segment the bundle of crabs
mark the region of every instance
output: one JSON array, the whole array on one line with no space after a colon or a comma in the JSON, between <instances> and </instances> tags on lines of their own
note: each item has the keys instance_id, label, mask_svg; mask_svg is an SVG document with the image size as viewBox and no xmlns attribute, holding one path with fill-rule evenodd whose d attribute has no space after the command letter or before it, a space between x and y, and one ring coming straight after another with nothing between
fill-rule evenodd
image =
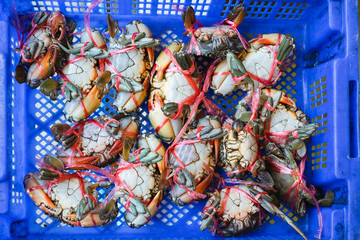
<instances>
[{"instance_id":1,"label":"bundle of crabs","mask_svg":"<svg viewBox=\"0 0 360 240\"><path fill-rule=\"evenodd\" d=\"M320 207L332 206L334 195L330 190L321 200L320 190L308 185L303 175L307 156L306 145L319 125L309 123L309 118L296 106L295 102L281 91L271 88L281 76L293 59L295 48L294 39L280 33L264 34L248 41L236 30L246 14L243 4L234 7L225 20L215 26L204 27L196 20L193 8L189 6L183 13L184 26L189 39L186 44L176 40L163 49L155 61L154 47L160 44L160 40L154 39L150 30L142 21L134 20L123 28L108 14L107 20L108 28L105 32L90 28L89 14L96 4L91 4L85 15L85 30L76 33L76 23L59 12L48 13L40 12L20 18L18 28L21 41L17 50L22 54L15 73L16 80L39 90L55 102L60 94L66 99L64 114L69 123L56 123L51 128L58 149L55 155L47 155L37 163L38 171L30 173L24 178L24 188L34 203L49 215L69 225L87 227L100 226L114 221L118 215L120 203L126 209L125 220L130 227L137 228L147 224L160 207L160 202L166 193L170 194L174 203L181 206L209 198L201 216L201 230L207 229L214 234L225 236L237 236L258 228L265 222L267 213L278 215L306 239L304 234L279 208L280 202L302 217L306 214L307 203L318 207L319 229L317 237L321 237L322 221ZM239 102L234 116L227 116L219 107L206 97L208 90L224 97L239 89L245 93ZM90 117L99 107L103 98L113 88L116 93L112 103L119 115ZM139 134L141 126L137 112L138 108L147 99L148 105L148 116L155 133ZM109 188L105 197L100 201L99 188ZM205 57L209 63L206 68L198 61Z\"/></svg>"}]
</instances>

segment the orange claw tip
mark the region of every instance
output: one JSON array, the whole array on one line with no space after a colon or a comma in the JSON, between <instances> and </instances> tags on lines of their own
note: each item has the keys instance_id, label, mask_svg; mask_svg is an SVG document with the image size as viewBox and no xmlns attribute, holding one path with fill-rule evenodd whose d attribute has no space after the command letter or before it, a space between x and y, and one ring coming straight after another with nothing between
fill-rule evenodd
<instances>
[{"instance_id":1,"label":"orange claw tip","mask_svg":"<svg viewBox=\"0 0 360 240\"><path fill-rule=\"evenodd\" d=\"M277 43L275 42L274 42L271 40L267 38L260 38L252 42L253 45L274 45Z\"/></svg>"}]
</instances>

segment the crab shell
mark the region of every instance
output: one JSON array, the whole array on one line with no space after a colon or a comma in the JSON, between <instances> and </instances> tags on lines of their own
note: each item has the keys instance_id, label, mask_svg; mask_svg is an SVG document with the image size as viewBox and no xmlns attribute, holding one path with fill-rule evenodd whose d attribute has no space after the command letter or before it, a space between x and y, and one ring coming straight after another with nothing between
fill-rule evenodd
<instances>
[{"instance_id":1,"label":"crab shell","mask_svg":"<svg viewBox=\"0 0 360 240\"><path fill-rule=\"evenodd\" d=\"M100 220L100 210L98 209L99 203L97 207L91 211L93 218L93 220L89 213L82 221L77 221L75 217L75 209L79 203L82 197L79 185L79 179L75 178L66 179L58 184L53 185L49 196L47 193L47 188L40 188L30 191L31 188L41 185L46 184L47 182L39 179L39 173L29 173L24 179L24 186L28 194L36 206L43 210L46 214L60 221L68 224L74 226L90 227L101 226L109 223L115 219L110 219ZM84 184L85 188L92 185L84 180Z\"/></svg>"},{"instance_id":2,"label":"crab shell","mask_svg":"<svg viewBox=\"0 0 360 240\"><path fill-rule=\"evenodd\" d=\"M220 205L223 204L224 206L224 212L222 216L217 216L217 212L214 216L218 218L218 223L216 227L213 232L218 235L224 234L221 236L228 237L233 237L241 235L251 231L255 229L259 226L259 216L260 208L255 205L252 201L247 198L241 193L231 188L225 205L224 201L225 201L226 188L221 190L221 192L213 195L208 201L205 206L206 207L211 205L219 195L220 197ZM249 190L247 186L243 185L238 185L234 187L236 187L247 193L251 195ZM207 228L210 232L212 229L215 222L211 221ZM264 214L261 214L261 221L265 220ZM220 211L220 207L216 210Z\"/></svg>"},{"instance_id":3,"label":"crab shell","mask_svg":"<svg viewBox=\"0 0 360 240\"><path fill-rule=\"evenodd\" d=\"M136 196L148 209L150 213L150 218L154 216L158 209L163 195L163 190L160 190L159 187L160 176L161 172L157 168L156 164L144 164L128 169L122 171L117 174L116 177L121 179L131 190ZM138 228L146 224L150 220L143 215L139 214L135 216L126 210L125 216L125 220L128 226L134 228ZM120 200L123 205L126 205L128 199L120 196ZM121 162L120 165L121 168Z\"/></svg>"},{"instance_id":4,"label":"crab shell","mask_svg":"<svg viewBox=\"0 0 360 240\"><path fill-rule=\"evenodd\" d=\"M200 52L200 54L197 53L194 46L190 49L190 53L196 55L206 56L213 57L224 57L230 49L236 53L240 53L244 50L243 46L237 34L230 26L226 25L220 25L215 27L203 27L199 28L194 32ZM191 41L188 41L185 45L184 50L188 50L189 44L190 46Z\"/></svg>"},{"instance_id":5,"label":"crab shell","mask_svg":"<svg viewBox=\"0 0 360 240\"><path fill-rule=\"evenodd\" d=\"M258 150L258 146L256 138L244 129L237 133L232 130L231 129L221 141L221 156L220 161L223 168L225 172L231 172L233 171L247 168L256 159ZM240 179L244 176L245 172L242 172L229 175L230 178L236 178Z\"/></svg>"},{"instance_id":6,"label":"crab shell","mask_svg":"<svg viewBox=\"0 0 360 240\"><path fill-rule=\"evenodd\" d=\"M210 171L204 166L204 162L206 164L214 171L218 157L219 149L219 139L209 141L204 141L196 143L183 145L175 149L177 154L185 166L186 170L188 170L193 177L195 181L196 185L195 192L202 194L212 181L212 175ZM170 192L170 194L174 203L180 206L188 204L195 200L182 188L178 184L174 183ZM217 121L209 118L210 117L206 117L199 120L198 127L211 125L216 128L221 128L221 124ZM172 153L169 157L168 168L175 168L180 166L178 162ZM188 133L196 133L197 129L188 131Z\"/></svg>"},{"instance_id":7,"label":"crab shell","mask_svg":"<svg viewBox=\"0 0 360 240\"><path fill-rule=\"evenodd\" d=\"M63 69L61 70L62 72L67 78L70 82L77 86L80 90L84 92L88 92L92 89L94 85L94 81L98 76L100 72L98 67L97 66L97 62L98 61L93 58L84 58L75 62L65 65ZM77 56L71 54L68 59L72 59ZM74 47L77 47L83 44L75 44ZM60 74L60 79L64 79L61 76Z\"/></svg>"},{"instance_id":8,"label":"crab shell","mask_svg":"<svg viewBox=\"0 0 360 240\"><path fill-rule=\"evenodd\" d=\"M120 127L116 135L121 139L119 141L112 136L104 129L92 123L85 123L84 127L81 133L79 138L78 145L84 156L81 156L78 152L73 160L77 161L88 161L96 166L101 167L107 166L117 160L120 152L122 148L123 139L128 136L132 139L135 139L138 133L139 129L138 123L131 117L127 117L119 120ZM93 119L103 125L108 121L112 120L114 118L104 115ZM64 154L61 152L57 152L58 156L66 163L68 160L68 156L61 156ZM73 150L73 149L69 149L65 152L70 156ZM93 158L97 156L97 159Z\"/></svg>"},{"instance_id":9,"label":"crab shell","mask_svg":"<svg viewBox=\"0 0 360 240\"><path fill-rule=\"evenodd\" d=\"M280 71L279 66L276 66L271 79L269 79L272 66L273 66L273 60L274 56L273 52L275 51L277 42L278 34L265 34L259 39L253 39L250 48L239 57L244 66L247 71L259 77L269 81L274 82ZM244 91L248 91L252 89L252 86L248 84L243 84L239 87ZM252 79L254 83L254 89L261 88L265 86L259 82L255 79ZM281 33L280 42L286 37ZM294 53L290 52L289 57Z\"/></svg>"},{"instance_id":10,"label":"crab shell","mask_svg":"<svg viewBox=\"0 0 360 240\"><path fill-rule=\"evenodd\" d=\"M230 72L226 58L219 63L215 69L212 77L211 88L214 90L215 94L223 95L224 96L230 94L238 88L238 87L234 82L230 73Z\"/></svg>"},{"instance_id":11,"label":"crab shell","mask_svg":"<svg viewBox=\"0 0 360 240\"><path fill-rule=\"evenodd\" d=\"M27 47L32 43L37 42L41 42L44 44L42 48L43 49L38 49L35 51L41 51L43 54L47 52L48 47L52 44L51 31L47 28L41 28L37 30L33 33L33 34L29 36L27 40L25 41L24 46ZM24 61L23 61L24 63L26 62Z\"/></svg>"},{"instance_id":12,"label":"crab shell","mask_svg":"<svg viewBox=\"0 0 360 240\"><path fill-rule=\"evenodd\" d=\"M269 124L270 126L268 130L268 132L272 133L288 131L292 131L299 128L304 127L304 126L309 124L309 119L299 108L279 103L276 108L274 112L272 112ZM276 138L272 136L269 136L269 138L277 143L282 147L284 147L285 146L283 142L277 142Z\"/></svg>"},{"instance_id":13,"label":"crab shell","mask_svg":"<svg viewBox=\"0 0 360 240\"><path fill-rule=\"evenodd\" d=\"M160 75L162 76L159 80L159 74L156 74L153 78L151 87L152 87L149 99L149 118L152 125L154 129L157 129L165 120L167 118L163 113L161 109L162 105L167 103L172 102L180 104L186 99L196 94L194 90L189 84L183 74L179 71L174 72L170 71ZM169 119L157 132L165 142L170 142L174 140L174 139L181 129L182 125L181 117L177 119ZM198 89L200 86L200 77L191 77L195 83ZM165 68L174 68L175 66L172 62ZM182 113L182 118L184 115Z\"/></svg>"},{"instance_id":14,"label":"crab shell","mask_svg":"<svg viewBox=\"0 0 360 240\"><path fill-rule=\"evenodd\" d=\"M154 50L144 49L139 49L137 48L135 49L114 55L107 59L111 62L111 63L123 77L129 78L140 83L147 82L145 85L147 85L149 81L150 75L150 71L153 64L150 60L148 52ZM137 109L138 106L142 104L146 96L147 90L147 86L146 86L143 91L133 94L136 99L136 103L130 93L122 92L117 92L113 105L117 108L118 112L127 114L132 112ZM113 39L110 39L109 51L111 52L124 48L121 44L116 43ZM106 70L112 71L112 69L106 64ZM131 35L127 35L126 38L131 38ZM112 76L117 76L114 72Z\"/></svg>"},{"instance_id":15,"label":"crab shell","mask_svg":"<svg viewBox=\"0 0 360 240\"><path fill-rule=\"evenodd\" d=\"M100 32L99 30L95 29L91 29L91 34L94 41L96 45L97 46L102 49L107 50L107 46L105 40L103 36ZM92 40L86 30L84 29L80 36L80 41L81 43L92 42Z\"/></svg>"}]
</instances>

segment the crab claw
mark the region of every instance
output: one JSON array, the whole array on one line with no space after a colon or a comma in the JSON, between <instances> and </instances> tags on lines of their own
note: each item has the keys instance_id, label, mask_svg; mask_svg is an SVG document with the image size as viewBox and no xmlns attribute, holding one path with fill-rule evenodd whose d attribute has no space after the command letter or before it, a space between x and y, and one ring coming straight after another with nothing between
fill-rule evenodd
<instances>
[{"instance_id":1,"label":"crab claw","mask_svg":"<svg viewBox=\"0 0 360 240\"><path fill-rule=\"evenodd\" d=\"M220 194L217 192L214 197L210 198L206 205L207 206L211 206L211 208L206 209L201 215L201 220L202 220L200 228L201 231L204 231L213 220L213 216L214 216L216 212L215 212L214 208L217 209L220 207L220 203L221 199Z\"/></svg>"},{"instance_id":2,"label":"crab claw","mask_svg":"<svg viewBox=\"0 0 360 240\"><path fill-rule=\"evenodd\" d=\"M228 52L226 58L227 56L227 61L230 72L233 77L242 77L247 71L242 63L237 56L237 55L232 52ZM251 81L249 77L244 78L241 82L245 82L245 80Z\"/></svg>"},{"instance_id":3,"label":"crab claw","mask_svg":"<svg viewBox=\"0 0 360 240\"><path fill-rule=\"evenodd\" d=\"M36 88L40 85L43 80L54 74L56 70L55 67L55 63L57 59L57 53L58 49L55 45L51 45L53 46L50 46L46 54L39 64L37 63L32 63L37 65L36 66L33 72L28 73L32 75L30 77L28 74L27 84L32 88Z\"/></svg>"},{"instance_id":4,"label":"crab claw","mask_svg":"<svg viewBox=\"0 0 360 240\"><path fill-rule=\"evenodd\" d=\"M89 116L100 106L103 95L107 90L107 84L110 80L111 74L109 71L104 71L102 75L100 75L96 81L96 86L93 87L89 93L82 101L82 103L80 102L72 109L68 112L64 113L69 120L77 122L88 117Z\"/></svg>"},{"instance_id":5,"label":"crab claw","mask_svg":"<svg viewBox=\"0 0 360 240\"><path fill-rule=\"evenodd\" d=\"M234 22L235 26L239 26L243 20L245 16L246 12L245 7L243 3L241 3L235 7L228 13L227 18L229 20Z\"/></svg>"},{"instance_id":6,"label":"crab claw","mask_svg":"<svg viewBox=\"0 0 360 240\"><path fill-rule=\"evenodd\" d=\"M40 90L44 95L49 96L51 100L55 101L56 100L58 95L59 85L58 81L52 78L49 78L45 80L40 84Z\"/></svg>"},{"instance_id":7,"label":"crab claw","mask_svg":"<svg viewBox=\"0 0 360 240\"><path fill-rule=\"evenodd\" d=\"M99 216L101 220L112 219L116 218L117 215L119 211L117 204L117 203L114 199L112 200L111 200L106 204L104 208L101 209L100 214Z\"/></svg>"},{"instance_id":8,"label":"crab claw","mask_svg":"<svg viewBox=\"0 0 360 240\"><path fill-rule=\"evenodd\" d=\"M166 151L164 146L160 140L152 133L148 134L142 134L139 139L138 142L138 146L141 148L146 148L161 155L162 159L161 161L157 162L157 165L160 172L163 173L165 168L164 161L165 153ZM159 184L160 186L160 182L159 180Z\"/></svg>"},{"instance_id":9,"label":"crab claw","mask_svg":"<svg viewBox=\"0 0 360 240\"><path fill-rule=\"evenodd\" d=\"M64 150L66 150L71 147L77 142L78 138L78 136L74 133L66 134L67 131L70 130L71 127L67 124L57 123L58 124L54 124L51 128L51 131L54 136L54 140L60 143L62 143Z\"/></svg>"},{"instance_id":10,"label":"crab claw","mask_svg":"<svg viewBox=\"0 0 360 240\"><path fill-rule=\"evenodd\" d=\"M148 210L150 214L149 218L142 214L134 215L128 211L126 212L124 217L127 224L129 226L133 228L139 228L143 226L148 223L148 222L155 214L159 208L159 206L163 196L163 191L159 191L149 204L147 207Z\"/></svg>"},{"instance_id":11,"label":"crab claw","mask_svg":"<svg viewBox=\"0 0 360 240\"><path fill-rule=\"evenodd\" d=\"M281 211L275 204L270 202L264 198L262 197L261 196L258 200L258 201L264 209L274 215L276 215L281 218L287 223L297 232L305 239L307 239L303 232L296 226L294 222ZM262 196L264 196L263 194Z\"/></svg>"},{"instance_id":12,"label":"crab claw","mask_svg":"<svg viewBox=\"0 0 360 240\"><path fill-rule=\"evenodd\" d=\"M48 19L50 15L45 12L42 11L38 11L35 15L32 20L32 22L38 26L40 26L47 23Z\"/></svg>"},{"instance_id":13,"label":"crab claw","mask_svg":"<svg viewBox=\"0 0 360 240\"><path fill-rule=\"evenodd\" d=\"M149 119L152 125L153 127L154 125L155 130L159 135L165 142L170 143L175 138L176 134L180 131L182 122L180 118L178 119L167 119L167 118L164 114L164 113L161 109L161 108L164 104L162 99L159 93L155 91L150 92L149 103Z\"/></svg>"},{"instance_id":14,"label":"crab claw","mask_svg":"<svg viewBox=\"0 0 360 240\"><path fill-rule=\"evenodd\" d=\"M215 128L212 126L205 126L200 132L200 136L201 140L205 141L217 139L222 138L225 134L226 136L226 132L221 129ZM196 133L194 134L192 134L183 136L183 138L188 139L196 139L198 134Z\"/></svg>"},{"instance_id":15,"label":"crab claw","mask_svg":"<svg viewBox=\"0 0 360 240\"><path fill-rule=\"evenodd\" d=\"M33 201L36 206L37 206L45 212L51 214L51 215L55 215L57 211L56 212L56 207L52 201L42 188L38 188L34 189L34 187L41 185L39 177L39 173L29 173L29 174L25 176L23 182L25 190Z\"/></svg>"},{"instance_id":16,"label":"crab claw","mask_svg":"<svg viewBox=\"0 0 360 240\"><path fill-rule=\"evenodd\" d=\"M46 154L44 157L44 163L56 169L58 169L62 170L66 167L64 167L64 163L59 159L52 155Z\"/></svg>"},{"instance_id":17,"label":"crab claw","mask_svg":"<svg viewBox=\"0 0 360 240\"><path fill-rule=\"evenodd\" d=\"M234 121L232 125L232 130L237 133L238 133L243 129L245 125L244 122L238 119Z\"/></svg>"},{"instance_id":18,"label":"crab claw","mask_svg":"<svg viewBox=\"0 0 360 240\"><path fill-rule=\"evenodd\" d=\"M182 17L184 24L185 29L187 29L192 28L196 21L195 13L193 8L192 6L188 6L185 12L182 13Z\"/></svg>"},{"instance_id":19,"label":"crab claw","mask_svg":"<svg viewBox=\"0 0 360 240\"><path fill-rule=\"evenodd\" d=\"M79 221L83 220L88 214L90 212L96 207L96 202L94 202L92 198L88 197L83 197L80 201L76 208L76 220ZM92 195L93 193L92 189L93 190L91 186L88 186L86 190L87 194ZM96 196L92 196L96 199L98 197ZM96 191L95 194L96 195L97 195Z\"/></svg>"},{"instance_id":20,"label":"crab claw","mask_svg":"<svg viewBox=\"0 0 360 240\"><path fill-rule=\"evenodd\" d=\"M280 102L287 105L296 107L296 105L294 101L285 94L281 94ZM281 92L281 91L274 89L262 89L261 95L267 95L265 96L272 97L274 99L276 99L275 95L279 93L277 92Z\"/></svg>"},{"instance_id":21,"label":"crab claw","mask_svg":"<svg viewBox=\"0 0 360 240\"><path fill-rule=\"evenodd\" d=\"M70 101L77 98L78 97L82 99L83 96L79 88L74 84L68 81L69 82L65 82L62 84L65 84L64 93L64 97L69 101Z\"/></svg>"},{"instance_id":22,"label":"crab claw","mask_svg":"<svg viewBox=\"0 0 360 240\"><path fill-rule=\"evenodd\" d=\"M319 124L315 123L313 123L297 129L297 137L296 139L305 140L309 138L316 130L319 126ZM295 139L292 133L291 132L288 136L289 140L295 140Z\"/></svg>"},{"instance_id":23,"label":"crab claw","mask_svg":"<svg viewBox=\"0 0 360 240\"><path fill-rule=\"evenodd\" d=\"M196 187L196 183L193 177L189 171L187 169L183 168L176 173L177 176L175 178L176 183L192 191L194 191Z\"/></svg>"},{"instance_id":24,"label":"crab claw","mask_svg":"<svg viewBox=\"0 0 360 240\"><path fill-rule=\"evenodd\" d=\"M159 154L155 152L153 152L149 149L145 148L146 149L141 149L139 154L137 155L131 156L128 160L128 162L133 163L140 162L146 164L153 164L159 162L161 159L162 161L162 156Z\"/></svg>"},{"instance_id":25,"label":"crab claw","mask_svg":"<svg viewBox=\"0 0 360 240\"><path fill-rule=\"evenodd\" d=\"M178 112L179 108L178 109L178 104L174 102L168 102L170 103L166 103L162 105L161 109L165 116L171 118Z\"/></svg>"},{"instance_id":26,"label":"crab claw","mask_svg":"<svg viewBox=\"0 0 360 240\"><path fill-rule=\"evenodd\" d=\"M166 54L164 50L159 54L159 55L155 63L155 64L157 68L157 79L160 81L162 78L165 71L171 62L171 61L170 57ZM173 41L168 47L166 47L171 53L178 52L180 51L181 47L181 43L177 41Z\"/></svg>"},{"instance_id":27,"label":"crab claw","mask_svg":"<svg viewBox=\"0 0 360 240\"><path fill-rule=\"evenodd\" d=\"M333 191L329 190L330 191L327 191L323 199L318 200L318 203L320 207L331 207L334 203L335 199L335 195Z\"/></svg>"},{"instance_id":28,"label":"crab claw","mask_svg":"<svg viewBox=\"0 0 360 240\"><path fill-rule=\"evenodd\" d=\"M26 82L27 78L28 72L27 68L22 64L20 63L16 66L15 71L15 78L18 83L22 84L22 83Z\"/></svg>"},{"instance_id":29,"label":"crab claw","mask_svg":"<svg viewBox=\"0 0 360 240\"><path fill-rule=\"evenodd\" d=\"M115 22L113 18L110 14L108 14L107 19L108 30L111 38L115 38L116 34L116 27Z\"/></svg>"},{"instance_id":30,"label":"crab claw","mask_svg":"<svg viewBox=\"0 0 360 240\"><path fill-rule=\"evenodd\" d=\"M67 27L66 27L67 25L65 16L60 12L58 11L54 12L52 12L50 18L50 28L52 33L52 37L55 38L55 36L60 30L60 34L58 38L57 38L60 42L65 36Z\"/></svg>"},{"instance_id":31,"label":"crab claw","mask_svg":"<svg viewBox=\"0 0 360 240\"><path fill-rule=\"evenodd\" d=\"M277 57L277 59L280 63L285 61L293 52L295 48L295 43L294 45L293 39L287 36L285 36L281 42L279 46Z\"/></svg>"}]
</instances>

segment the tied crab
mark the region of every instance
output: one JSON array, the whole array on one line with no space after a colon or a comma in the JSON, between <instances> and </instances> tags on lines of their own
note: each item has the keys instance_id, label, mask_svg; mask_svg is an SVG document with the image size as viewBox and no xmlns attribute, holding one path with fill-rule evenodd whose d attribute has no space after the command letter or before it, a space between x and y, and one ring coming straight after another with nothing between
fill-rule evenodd
<instances>
[{"instance_id":1,"label":"tied crab","mask_svg":"<svg viewBox=\"0 0 360 240\"><path fill-rule=\"evenodd\" d=\"M43 210L46 214L60 221L73 226L92 227L100 226L108 224L115 219L118 213L118 209L116 205L113 205L106 217L101 216L102 209L101 206L101 202L98 202L98 193L96 189L98 187L106 188L110 187L109 182L97 182L93 184L84 179L80 172L76 172L71 174L58 171L48 167L40 168L40 172L29 173L24 179L24 188L36 206Z\"/></svg>"},{"instance_id":2,"label":"tied crab","mask_svg":"<svg viewBox=\"0 0 360 240\"><path fill-rule=\"evenodd\" d=\"M110 14L107 17L110 36L110 41L108 50L111 54L109 58L105 60L106 64L105 69L112 72L112 85L110 85L116 89L116 95L113 104L120 114L128 114L134 111L142 104L145 99L149 85L151 69L154 63L154 47L160 44L160 42L152 38L152 33L146 25L140 21L133 21L126 26L122 35L117 40L116 36L119 30L116 28L116 24Z\"/></svg>"},{"instance_id":3,"label":"tied crab","mask_svg":"<svg viewBox=\"0 0 360 240\"><path fill-rule=\"evenodd\" d=\"M197 22L194 10L190 5L182 15L184 26L186 30L186 34L190 36L190 41L185 44L183 51L199 56L218 57L224 57L230 49L231 50L237 53L241 53L245 49L248 44L238 31L237 28L243 20L245 16L245 8L243 4L239 4L228 14L226 19L220 24L213 27L205 27L193 28Z\"/></svg>"},{"instance_id":4,"label":"tied crab","mask_svg":"<svg viewBox=\"0 0 360 240\"><path fill-rule=\"evenodd\" d=\"M254 172L254 173L259 171L259 169L263 170L263 166L258 164L262 162L257 161L259 150L258 142L255 136L250 133L244 129L244 123L239 120L234 121L230 130L228 130L226 135L222 138L221 143L220 164L229 177L232 178L242 179L247 170Z\"/></svg>"},{"instance_id":5,"label":"tied crab","mask_svg":"<svg viewBox=\"0 0 360 240\"><path fill-rule=\"evenodd\" d=\"M226 59L219 63L213 74L212 81L212 88L216 94L225 95L229 94L239 88L245 91L254 91L258 88L262 88L269 85L274 85L286 67L287 61L290 58L294 55L295 44L293 39L282 34L264 34L250 41L251 45L245 52L239 54L239 53L232 51L228 52Z\"/></svg>"},{"instance_id":6,"label":"tied crab","mask_svg":"<svg viewBox=\"0 0 360 240\"><path fill-rule=\"evenodd\" d=\"M113 200L119 198L122 205L124 205L127 210L124 217L127 225L133 228L138 228L144 225L154 216L158 209L164 193L165 181L166 176L163 171L164 169L164 161L165 149L160 140L156 138L154 134L150 134L148 135L143 135L139 138L138 143L139 149L132 154L133 155L126 160L122 160L115 174L120 183L115 193Z\"/></svg>"},{"instance_id":7,"label":"tied crab","mask_svg":"<svg viewBox=\"0 0 360 240\"><path fill-rule=\"evenodd\" d=\"M72 20L66 17L61 13L57 11L50 14L40 11L35 14L32 20L31 24L25 32L28 32L24 42L20 44L20 48L14 50L21 52L21 58L18 65L15 70L15 79L20 83L26 82L32 88L37 88L42 82L44 80L51 76L63 65L66 55L58 46L59 43L64 43L67 41L72 41L72 37L70 34L76 29L76 23Z\"/></svg>"},{"instance_id":8,"label":"tied crab","mask_svg":"<svg viewBox=\"0 0 360 240\"><path fill-rule=\"evenodd\" d=\"M102 116L79 123L72 127L67 124L54 124L51 129L55 140L61 143L64 149L59 151L58 150L56 158L70 167L75 167L79 164L91 164L100 167L102 167L110 164L117 160L121 152L128 152L132 145L133 140L136 138L140 128L139 122L132 117L122 117L117 120L108 116L104 115Z\"/></svg>"},{"instance_id":9,"label":"tied crab","mask_svg":"<svg viewBox=\"0 0 360 240\"><path fill-rule=\"evenodd\" d=\"M167 167L170 174L168 177L171 187L170 194L174 203L181 206L189 203L195 200L199 200L205 198L204 192L211 182L218 158L219 150L219 143L220 139L225 134L221 128L221 124L217 118L212 116L206 116L206 117L193 121L193 126L189 126L185 134L181 138L181 140L170 149Z\"/></svg>"},{"instance_id":10,"label":"tied crab","mask_svg":"<svg viewBox=\"0 0 360 240\"><path fill-rule=\"evenodd\" d=\"M165 142L169 143L173 141L180 131L183 125L183 121L182 118L188 115L183 111L185 106L192 106L196 98L200 92L200 74L195 63L193 58L190 55L182 53L178 54L182 46L182 44L176 41L174 41L160 53L157 59L153 70L151 82L151 90L148 105L149 103L149 119L154 129Z\"/></svg>"},{"instance_id":11,"label":"tied crab","mask_svg":"<svg viewBox=\"0 0 360 240\"><path fill-rule=\"evenodd\" d=\"M285 215L278 207L278 200L258 186L254 185L250 185L240 184L241 185L230 186L226 187L219 191L214 192L206 204L203 212L201 216L202 221L200 229L205 230L206 228L214 234L223 236L224 237L235 237L246 233L256 229L265 221L266 212L279 216L292 227L305 239L307 239L305 236L292 220Z\"/></svg>"},{"instance_id":12,"label":"tied crab","mask_svg":"<svg viewBox=\"0 0 360 240\"><path fill-rule=\"evenodd\" d=\"M306 182L303 176L307 156L305 156L300 159L287 148L282 148L274 143L268 142L265 147L267 168L274 181L274 187L279 198L287 207L291 209L297 214L302 217L306 214L306 203L309 203L314 206L326 206L328 207L332 205L335 197L331 191L326 194L324 198L317 201L315 194L317 197L316 190L313 186L311 190L306 186ZM300 164L296 164L296 160L300 160Z\"/></svg>"}]
</instances>

